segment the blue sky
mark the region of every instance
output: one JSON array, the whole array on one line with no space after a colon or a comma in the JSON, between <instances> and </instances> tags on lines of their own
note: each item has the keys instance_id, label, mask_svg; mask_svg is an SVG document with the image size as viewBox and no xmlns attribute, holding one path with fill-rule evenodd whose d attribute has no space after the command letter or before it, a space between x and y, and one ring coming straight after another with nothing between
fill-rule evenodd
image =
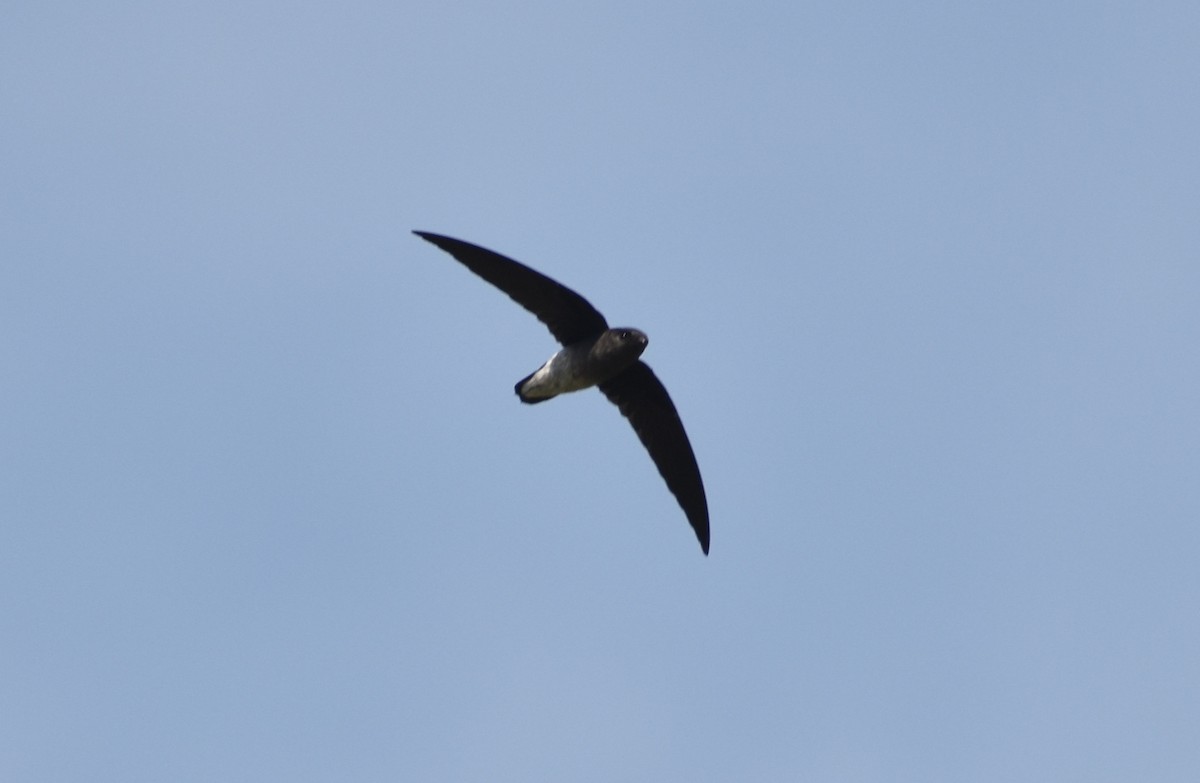
<instances>
[{"instance_id":1,"label":"blue sky","mask_svg":"<svg viewBox=\"0 0 1200 783\"><path fill-rule=\"evenodd\" d=\"M1200 8L1194 3L247 3L19 4L0 27L0 635L0 778L13 781L477 780L482 781L1195 781L1200 774L1200 100ZM542 324L409 231L448 233L510 254L582 292L613 322L647 331L649 362L673 393L705 474L714 531L708 559L620 414L594 391L523 407L511 388L556 348Z\"/></svg>"}]
</instances>

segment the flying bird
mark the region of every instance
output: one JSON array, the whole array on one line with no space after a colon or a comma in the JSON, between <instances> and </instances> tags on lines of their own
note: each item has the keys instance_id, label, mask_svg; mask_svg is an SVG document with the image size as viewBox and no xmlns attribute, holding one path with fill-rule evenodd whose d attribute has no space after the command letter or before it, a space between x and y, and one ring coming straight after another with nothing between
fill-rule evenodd
<instances>
[{"instance_id":1,"label":"flying bird","mask_svg":"<svg viewBox=\"0 0 1200 783\"><path fill-rule=\"evenodd\" d=\"M707 503L701 475L688 437L668 392L649 367L639 358L649 344L646 334L632 327L610 328L605 318L581 295L546 276L510 258L465 241L423 231L413 233L444 250L478 276L491 283L543 322L563 347L535 371L516 383L515 392L524 404L541 403L560 394L597 386L631 424L693 528L704 553L708 555L710 536Z\"/></svg>"}]
</instances>

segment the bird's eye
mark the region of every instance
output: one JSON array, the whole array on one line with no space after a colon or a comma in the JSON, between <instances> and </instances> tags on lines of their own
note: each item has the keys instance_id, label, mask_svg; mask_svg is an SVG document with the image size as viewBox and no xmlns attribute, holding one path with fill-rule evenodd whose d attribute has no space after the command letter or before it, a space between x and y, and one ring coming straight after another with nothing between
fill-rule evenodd
<instances>
[{"instance_id":1,"label":"bird's eye","mask_svg":"<svg viewBox=\"0 0 1200 783\"><path fill-rule=\"evenodd\" d=\"M620 333L621 339L626 340L630 339L631 335L630 331L625 330Z\"/></svg>"}]
</instances>

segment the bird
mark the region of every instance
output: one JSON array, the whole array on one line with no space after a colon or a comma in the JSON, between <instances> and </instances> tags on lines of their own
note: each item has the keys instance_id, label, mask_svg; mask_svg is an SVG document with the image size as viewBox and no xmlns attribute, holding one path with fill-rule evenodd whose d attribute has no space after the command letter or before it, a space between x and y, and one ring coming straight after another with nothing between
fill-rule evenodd
<instances>
[{"instance_id":1,"label":"bird","mask_svg":"<svg viewBox=\"0 0 1200 783\"><path fill-rule=\"evenodd\" d=\"M596 387L614 404L633 428L686 517L707 557L710 545L709 513L703 482L691 443L669 394L650 367L640 359L649 342L645 333L632 327L610 328L604 316L580 294L518 261L472 243L439 234L417 230L412 233L442 249L482 279L495 286L543 322L562 347L540 367L516 383L514 390L522 403L539 404L561 394Z\"/></svg>"}]
</instances>

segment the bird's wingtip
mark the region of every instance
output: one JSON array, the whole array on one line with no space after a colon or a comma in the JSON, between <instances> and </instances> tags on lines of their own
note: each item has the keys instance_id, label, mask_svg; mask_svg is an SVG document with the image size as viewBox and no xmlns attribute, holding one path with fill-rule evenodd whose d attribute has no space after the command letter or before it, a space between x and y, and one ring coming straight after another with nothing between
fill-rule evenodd
<instances>
[{"instance_id":1,"label":"bird's wingtip","mask_svg":"<svg viewBox=\"0 0 1200 783\"><path fill-rule=\"evenodd\" d=\"M451 247L457 245L463 245L468 244L434 232L413 229L413 234L447 252L453 253Z\"/></svg>"}]
</instances>

